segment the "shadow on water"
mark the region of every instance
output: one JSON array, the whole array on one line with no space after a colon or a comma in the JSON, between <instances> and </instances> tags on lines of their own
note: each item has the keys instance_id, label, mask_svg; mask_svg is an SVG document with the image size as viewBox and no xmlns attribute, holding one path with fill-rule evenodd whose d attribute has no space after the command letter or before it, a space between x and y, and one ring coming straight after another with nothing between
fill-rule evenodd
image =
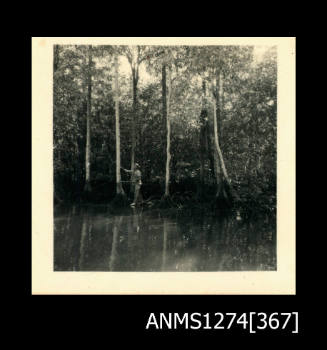
<instances>
[{"instance_id":1,"label":"shadow on water","mask_svg":"<svg viewBox=\"0 0 327 350\"><path fill-rule=\"evenodd\" d=\"M276 270L276 220L267 216L251 221L245 222L234 217L226 218L220 218L210 213L175 210L168 210L133 208L126 208L117 212L113 213L109 206L81 206L63 207L56 210L54 220L54 271L61 271L241 271Z\"/></svg>"}]
</instances>

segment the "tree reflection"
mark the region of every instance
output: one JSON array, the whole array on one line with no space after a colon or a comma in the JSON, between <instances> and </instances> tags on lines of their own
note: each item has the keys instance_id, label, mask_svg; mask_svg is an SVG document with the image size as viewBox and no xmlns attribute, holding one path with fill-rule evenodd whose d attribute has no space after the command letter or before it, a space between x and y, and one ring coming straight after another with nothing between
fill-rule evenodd
<instances>
[{"instance_id":1,"label":"tree reflection","mask_svg":"<svg viewBox=\"0 0 327 350\"><path fill-rule=\"evenodd\" d=\"M66 215L61 215L55 219L54 234L54 271L61 271L168 271L241 271L276 270L276 240L275 223L262 220L238 221L234 218L222 218L202 212L195 215L189 212L183 213L165 212L161 210L144 210L140 208L126 209L117 213L107 212L104 216L102 211L99 216L98 208L76 207L66 211Z\"/></svg>"},{"instance_id":2,"label":"tree reflection","mask_svg":"<svg viewBox=\"0 0 327 350\"><path fill-rule=\"evenodd\" d=\"M168 235L167 222L167 218L164 217L163 220L163 242L162 259L162 271L164 271L166 267L167 251L167 239Z\"/></svg>"},{"instance_id":3,"label":"tree reflection","mask_svg":"<svg viewBox=\"0 0 327 350\"><path fill-rule=\"evenodd\" d=\"M114 271L116 266L117 255L119 255L117 253L119 241L119 237L118 237L120 229L120 228L123 218L122 214L121 216L115 216L114 220L113 231L112 245L110 257L109 262L109 269L110 271Z\"/></svg>"},{"instance_id":4,"label":"tree reflection","mask_svg":"<svg viewBox=\"0 0 327 350\"><path fill-rule=\"evenodd\" d=\"M143 209L141 208L134 208L136 207L132 208L133 212L133 227L136 233L138 233L140 230L140 226L142 214Z\"/></svg>"},{"instance_id":5,"label":"tree reflection","mask_svg":"<svg viewBox=\"0 0 327 350\"><path fill-rule=\"evenodd\" d=\"M78 266L80 271L83 270L84 261L86 248L86 239L88 231L88 216L87 214L81 215L82 219L82 225L80 243L79 257Z\"/></svg>"}]
</instances>

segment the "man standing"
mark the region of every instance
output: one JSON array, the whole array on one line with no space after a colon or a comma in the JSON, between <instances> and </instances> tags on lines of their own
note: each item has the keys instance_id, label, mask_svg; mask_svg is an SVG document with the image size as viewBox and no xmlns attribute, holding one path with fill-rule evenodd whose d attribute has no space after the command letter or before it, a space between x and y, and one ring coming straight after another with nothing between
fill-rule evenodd
<instances>
[{"instance_id":1,"label":"man standing","mask_svg":"<svg viewBox=\"0 0 327 350\"><path fill-rule=\"evenodd\" d=\"M141 185L142 185L140 167L138 163L135 163L134 168L134 172L132 177L132 181L134 188L134 200L132 204L131 202L131 206L135 206L136 205L139 198ZM133 171L122 168L125 172L131 173Z\"/></svg>"}]
</instances>

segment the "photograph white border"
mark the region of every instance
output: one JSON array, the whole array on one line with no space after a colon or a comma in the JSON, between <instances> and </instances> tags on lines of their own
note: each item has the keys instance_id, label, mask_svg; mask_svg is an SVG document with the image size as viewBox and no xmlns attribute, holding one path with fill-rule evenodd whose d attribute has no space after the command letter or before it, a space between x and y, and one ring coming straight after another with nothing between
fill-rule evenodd
<instances>
[{"instance_id":1,"label":"photograph white border","mask_svg":"<svg viewBox=\"0 0 327 350\"><path fill-rule=\"evenodd\" d=\"M208 294L251 295L264 294L296 294L295 285L295 214L295 70L295 37L273 37L189 38L125 38L104 38L32 37L32 46L32 294L198 294L203 295ZM247 272L58 272L53 269L53 154L53 44L150 45L276 45L278 57L277 116L277 271Z\"/></svg>"}]
</instances>

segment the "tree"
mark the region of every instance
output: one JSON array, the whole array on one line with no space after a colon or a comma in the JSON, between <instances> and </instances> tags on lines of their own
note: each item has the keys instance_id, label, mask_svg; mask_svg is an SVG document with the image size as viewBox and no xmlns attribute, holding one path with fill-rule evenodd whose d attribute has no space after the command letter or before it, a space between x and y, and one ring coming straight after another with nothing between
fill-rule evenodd
<instances>
[{"instance_id":1,"label":"tree","mask_svg":"<svg viewBox=\"0 0 327 350\"><path fill-rule=\"evenodd\" d=\"M230 179L228 175L224 159L219 140L221 133L218 122L222 123L223 99L223 75L228 75L241 70L251 61L251 49L247 47L219 46L205 47L195 47L189 49L191 66L190 67L191 71L198 74L209 83L210 91L210 100L212 105L213 135L214 146L213 151L214 166L217 190L216 191L216 199L223 197L226 199L237 196L233 190Z\"/></svg>"},{"instance_id":2,"label":"tree","mask_svg":"<svg viewBox=\"0 0 327 350\"><path fill-rule=\"evenodd\" d=\"M90 168L91 146L91 131L90 126L91 114L92 92L92 45L88 45L88 58L87 81L87 105L86 128L86 148L85 167L86 171L85 186L84 190L87 192L91 192L91 186L90 182L91 178L90 173Z\"/></svg>"},{"instance_id":3,"label":"tree","mask_svg":"<svg viewBox=\"0 0 327 350\"><path fill-rule=\"evenodd\" d=\"M171 147L171 114L172 92L172 85L173 81L177 79L178 63L178 58L179 50L175 47L166 47L162 59L162 93L163 115L163 119L166 123L166 159L165 182L165 186L164 199L169 199L170 195L169 185L170 181L170 177ZM172 78L172 70L174 66L176 69L176 74L174 78Z\"/></svg>"},{"instance_id":4,"label":"tree","mask_svg":"<svg viewBox=\"0 0 327 350\"><path fill-rule=\"evenodd\" d=\"M172 68L175 64L177 68L177 61L176 57L178 52L177 48L173 47L150 47L147 51L147 57L152 57L148 62L148 68L158 74L161 70L161 79L162 101L162 120L166 130L166 155L165 178L165 187L163 199L169 199L170 193L169 189L170 177L171 148L171 119L170 114L172 94L172 84L176 77L172 78Z\"/></svg>"},{"instance_id":5,"label":"tree","mask_svg":"<svg viewBox=\"0 0 327 350\"><path fill-rule=\"evenodd\" d=\"M170 123L168 107L169 102L167 100L167 73L166 75L167 66L166 62L162 62L162 102L163 120L166 121L166 165L165 184L165 188L164 197L169 197L169 187L170 157ZM168 72L169 76L168 80L170 81L170 72L169 74ZM169 93L168 95L168 100L169 98ZM168 70L170 71L169 67Z\"/></svg>"},{"instance_id":6,"label":"tree","mask_svg":"<svg viewBox=\"0 0 327 350\"><path fill-rule=\"evenodd\" d=\"M76 48L74 45L54 46L53 97L53 114L54 178L54 183L55 197L60 198L68 198L74 195L75 190L83 191L85 183L85 173L84 169L85 161L85 145L84 141L86 137L86 91L82 87L86 82L85 69L87 65L83 61L85 58L85 47Z\"/></svg>"},{"instance_id":7,"label":"tree","mask_svg":"<svg viewBox=\"0 0 327 350\"><path fill-rule=\"evenodd\" d=\"M135 161L136 137L136 129L138 117L138 91L139 71L139 67L142 62L146 59L146 48L143 46L127 46L121 51L127 58L131 68L132 80L133 109L132 117L131 132L132 137L131 154L131 190L132 188L132 179L134 171Z\"/></svg>"},{"instance_id":8,"label":"tree","mask_svg":"<svg viewBox=\"0 0 327 350\"><path fill-rule=\"evenodd\" d=\"M222 97L222 78L220 70L217 74L216 83L215 81L216 86L213 89L213 97L212 101L213 109L213 119L214 131L215 151L218 156L214 159L217 163L216 168L221 168L223 177L221 177L219 171L219 177L217 176L217 188L216 197L218 198L222 192L226 199L227 195L223 186L225 180L230 187L231 183L227 172L222 152L220 146L219 141L219 137L217 117L217 100L219 105L219 109L222 110L221 95Z\"/></svg>"},{"instance_id":9,"label":"tree","mask_svg":"<svg viewBox=\"0 0 327 350\"><path fill-rule=\"evenodd\" d=\"M164 196L169 198L169 193L170 171L170 167L171 155L170 151L171 139L171 127L170 114L171 92L171 67L168 67L168 93L166 103L167 104L166 109L166 119L167 127L166 156L166 165L165 186L165 192Z\"/></svg>"},{"instance_id":10,"label":"tree","mask_svg":"<svg viewBox=\"0 0 327 350\"><path fill-rule=\"evenodd\" d=\"M118 65L118 56L116 52L115 55L114 61L115 71L115 116L116 124L115 122L116 140L116 194L119 195L125 195L124 191L122 187L121 178L121 172L120 174L121 164L120 143L120 136L119 115L119 84L118 80L119 76Z\"/></svg>"},{"instance_id":11,"label":"tree","mask_svg":"<svg viewBox=\"0 0 327 350\"><path fill-rule=\"evenodd\" d=\"M200 182L198 188L198 194L200 198L203 196L203 191L205 183L205 168L206 154L208 154L209 145L210 145L208 138L210 136L208 130L208 112L206 108L206 83L203 79L202 84L202 105L201 112L199 118L200 131L199 134L199 139L200 171ZM213 166L213 161L212 164Z\"/></svg>"},{"instance_id":12,"label":"tree","mask_svg":"<svg viewBox=\"0 0 327 350\"><path fill-rule=\"evenodd\" d=\"M276 172L276 87L276 51L268 50L259 63L251 58L251 48L231 46L157 47L129 47L131 70L120 69L119 62L126 53L126 47L71 45L54 46L53 74L54 168L55 196L72 200L80 198L85 188L92 184L92 199L102 198L108 202L113 196L124 193L120 173L120 161L125 160L134 164L136 159L141 163L144 197L155 194L158 199L170 198L175 203L185 203L196 194L198 200L205 201L215 197L223 199L234 197L231 193L234 188L244 202L251 199L273 197ZM145 55L147 75L141 82L139 68Z\"/></svg>"}]
</instances>

